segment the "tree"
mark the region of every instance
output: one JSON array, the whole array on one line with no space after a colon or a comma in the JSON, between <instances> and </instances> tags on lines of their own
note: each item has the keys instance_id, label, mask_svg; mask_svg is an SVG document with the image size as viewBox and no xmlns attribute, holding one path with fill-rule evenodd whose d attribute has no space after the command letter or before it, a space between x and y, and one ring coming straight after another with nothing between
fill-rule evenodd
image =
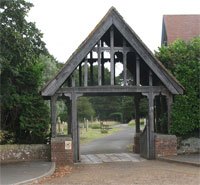
<instances>
[{"instance_id":1,"label":"tree","mask_svg":"<svg viewBox=\"0 0 200 185\"><path fill-rule=\"evenodd\" d=\"M200 124L199 119L200 121L200 94L199 96L200 88L199 83L200 61L200 37L194 38L194 41L186 42L182 40L176 40L173 44L166 46L168 47L162 46L156 54L159 59L171 72L179 81L183 85L185 89L185 95L179 95L175 96L173 107L172 124L170 129L172 133L182 136L186 137L192 135L196 132L199 133Z\"/></svg>"},{"instance_id":2,"label":"tree","mask_svg":"<svg viewBox=\"0 0 200 185\"><path fill-rule=\"evenodd\" d=\"M0 49L1 77L1 129L13 132L15 136L15 142L22 143L41 143L45 142L46 136L46 131L48 127L49 120L48 109L45 104L39 93L39 90L42 84L42 76L43 66L39 59L40 54L48 55L48 51L45 47L45 43L41 40L42 36L41 32L37 29L34 23L28 22L25 18L28 12L33 5L23 0L2 0L0 3L0 9L1 13L0 18L1 28L0 37L1 51Z\"/></svg>"},{"instance_id":3,"label":"tree","mask_svg":"<svg viewBox=\"0 0 200 185\"><path fill-rule=\"evenodd\" d=\"M91 103L90 103L88 98L86 97L80 97L78 100L78 115L79 121L83 121L84 119L85 118L89 120L91 120L91 119L95 114L95 112L93 108L92 107Z\"/></svg>"}]
</instances>

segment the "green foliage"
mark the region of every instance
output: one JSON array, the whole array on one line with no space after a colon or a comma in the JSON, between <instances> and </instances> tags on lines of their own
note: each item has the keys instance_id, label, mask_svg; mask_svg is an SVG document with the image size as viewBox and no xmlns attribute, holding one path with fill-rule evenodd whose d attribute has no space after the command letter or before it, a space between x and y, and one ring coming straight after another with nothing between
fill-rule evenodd
<instances>
[{"instance_id":1,"label":"green foliage","mask_svg":"<svg viewBox=\"0 0 200 185\"><path fill-rule=\"evenodd\" d=\"M42 86L44 86L52 77L53 79L53 77L59 69L60 68L59 63L55 60L53 56L49 55L45 55L41 54L39 57L40 64L41 63L42 63L44 70L42 71L42 75L43 81Z\"/></svg>"},{"instance_id":2,"label":"green foliage","mask_svg":"<svg viewBox=\"0 0 200 185\"><path fill-rule=\"evenodd\" d=\"M91 104L88 98L86 97L80 97L78 100L78 115L79 121L83 121L85 119L83 118L90 120L91 120L91 119L95 114L95 113L94 109L93 109Z\"/></svg>"},{"instance_id":3,"label":"green foliage","mask_svg":"<svg viewBox=\"0 0 200 185\"><path fill-rule=\"evenodd\" d=\"M1 74L1 129L14 133L15 141L19 143L44 143L46 139L45 131L47 130L49 121L48 110L44 102L39 93L39 90L42 84L42 76L43 66L39 59L40 54L48 55L48 52L45 47L45 43L41 40L42 36L41 32L36 28L34 23L26 21L25 17L32 6L33 5L22 0L2 0L0 3L0 12L1 10L0 21L1 26L0 39L1 48L0 52Z\"/></svg>"},{"instance_id":4,"label":"green foliage","mask_svg":"<svg viewBox=\"0 0 200 185\"><path fill-rule=\"evenodd\" d=\"M101 133L104 134L104 133L108 133L108 130L104 129L101 129Z\"/></svg>"},{"instance_id":5,"label":"green foliage","mask_svg":"<svg viewBox=\"0 0 200 185\"><path fill-rule=\"evenodd\" d=\"M100 124L90 124L89 127L93 129L100 129L101 128Z\"/></svg>"},{"instance_id":6,"label":"green foliage","mask_svg":"<svg viewBox=\"0 0 200 185\"><path fill-rule=\"evenodd\" d=\"M122 123L123 119L123 114L120 112L114 112L116 113L111 113L110 116L111 120L117 121Z\"/></svg>"},{"instance_id":7,"label":"green foliage","mask_svg":"<svg viewBox=\"0 0 200 185\"><path fill-rule=\"evenodd\" d=\"M11 144L15 143L14 137L15 139L14 135L15 134L8 131L7 131L3 130L5 131L0 130L0 144Z\"/></svg>"},{"instance_id":8,"label":"green foliage","mask_svg":"<svg viewBox=\"0 0 200 185\"><path fill-rule=\"evenodd\" d=\"M190 136L200 128L200 112L199 108L200 102L200 98L199 94L200 90L199 82L200 62L200 37L194 38L194 40L190 42L185 42L182 40L178 40L173 43L167 47L163 46L159 48L159 52L156 52L156 55L160 60L171 72L179 81L183 85L185 89L185 95L179 95L175 96L173 107L172 121L171 132L178 135L185 136Z\"/></svg>"}]
</instances>

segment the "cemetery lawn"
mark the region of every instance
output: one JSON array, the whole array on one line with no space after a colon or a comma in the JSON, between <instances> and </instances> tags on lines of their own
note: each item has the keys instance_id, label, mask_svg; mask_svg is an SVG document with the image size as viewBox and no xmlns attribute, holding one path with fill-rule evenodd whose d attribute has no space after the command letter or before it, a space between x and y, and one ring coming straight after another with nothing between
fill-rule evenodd
<instances>
[{"instance_id":1,"label":"cemetery lawn","mask_svg":"<svg viewBox=\"0 0 200 185\"><path fill-rule=\"evenodd\" d=\"M93 140L99 138L105 137L113 134L123 129L121 128L115 128L111 127L111 129L108 129L108 133L101 133L101 129L96 129L88 128L88 129L87 133L85 128L80 129L80 143L83 144Z\"/></svg>"}]
</instances>

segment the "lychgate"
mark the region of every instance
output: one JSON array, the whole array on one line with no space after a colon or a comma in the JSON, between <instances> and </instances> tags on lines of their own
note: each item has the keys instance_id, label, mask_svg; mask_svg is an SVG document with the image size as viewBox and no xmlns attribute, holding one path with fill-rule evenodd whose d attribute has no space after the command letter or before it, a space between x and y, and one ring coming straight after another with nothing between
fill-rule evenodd
<instances>
[{"instance_id":1,"label":"lychgate","mask_svg":"<svg viewBox=\"0 0 200 185\"><path fill-rule=\"evenodd\" d=\"M140 133L139 114L139 102L141 97L145 96L148 98L149 106L148 120L145 128L143 132L140 136L140 154L148 159L155 159L154 126L154 113L156 106L154 102L155 97L161 95L161 94L167 97L168 112L168 127L170 126L171 108L173 98L173 94L183 94L184 89L174 76L168 72L166 68L156 58L117 11L116 9L112 7L95 28L72 55L61 69L45 86L41 91L42 96L51 100L51 131L53 140L52 144L63 140L61 139L56 140L57 136L56 131L56 108L55 104L58 97L63 96L68 98L69 105L68 112L69 116L68 125L68 133L72 138L72 150L74 163L80 161L79 132L79 127L77 119L77 97L82 96L111 95L129 95L134 96L136 113L136 132ZM115 78L116 76L115 65L120 62L123 66L123 79L120 84L116 84ZM106 62L110 64L110 83L105 82L104 71ZM93 69L94 65L98 65L98 83L94 84L94 78ZM52 156L52 160L58 160L58 156L53 151ZM63 149L59 150L66 157L70 154ZM58 145L53 145L52 149L59 151ZM78 79L75 79L75 71L78 71ZM88 72L88 66L90 67ZM62 144L60 146L62 149Z\"/></svg>"}]
</instances>

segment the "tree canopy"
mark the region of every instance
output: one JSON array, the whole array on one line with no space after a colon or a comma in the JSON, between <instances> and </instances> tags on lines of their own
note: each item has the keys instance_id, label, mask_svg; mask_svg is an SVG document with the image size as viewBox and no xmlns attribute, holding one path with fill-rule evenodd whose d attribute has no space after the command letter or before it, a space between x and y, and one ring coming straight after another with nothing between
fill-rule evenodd
<instances>
[{"instance_id":1,"label":"tree canopy","mask_svg":"<svg viewBox=\"0 0 200 185\"><path fill-rule=\"evenodd\" d=\"M41 32L36 28L35 24L26 20L27 13L33 5L23 0L2 0L0 3L0 9L1 13L0 18L1 29L0 36L0 42L1 48L0 52L1 74L1 129L10 131L14 133L15 142L22 143L28 142L33 143L40 143L45 142L46 137L45 132L47 130L49 121L48 110L44 102L39 93L39 89L42 83L42 76L43 66L39 59L40 54L48 55L48 52L43 41Z\"/></svg>"}]
</instances>

